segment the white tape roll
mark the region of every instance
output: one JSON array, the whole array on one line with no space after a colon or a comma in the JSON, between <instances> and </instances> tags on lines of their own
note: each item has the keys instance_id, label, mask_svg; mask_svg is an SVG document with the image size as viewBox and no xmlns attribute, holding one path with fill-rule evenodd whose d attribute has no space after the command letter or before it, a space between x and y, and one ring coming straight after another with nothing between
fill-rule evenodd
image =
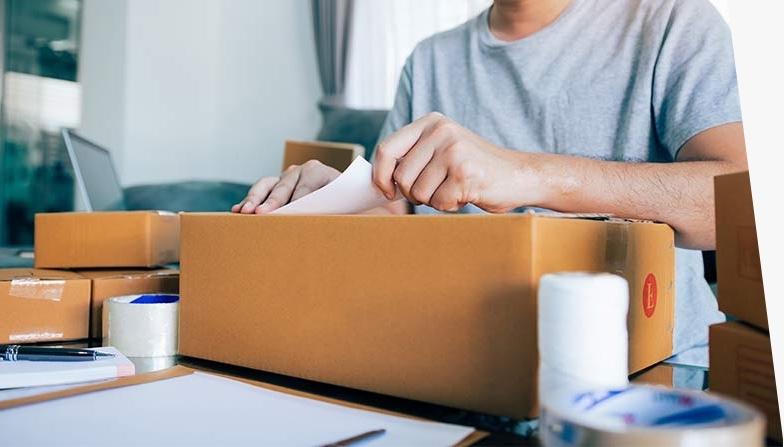
<instances>
[{"instance_id":1,"label":"white tape roll","mask_svg":"<svg viewBox=\"0 0 784 447\"><path fill-rule=\"evenodd\" d=\"M624 387L628 382L628 342L627 319L629 295L627 282L624 278L611 274L570 272L543 275L540 279L538 297L538 343L540 359L539 374L539 398L541 407L563 408L570 403L568 398L580 392L602 388Z\"/></svg>"},{"instance_id":2,"label":"white tape roll","mask_svg":"<svg viewBox=\"0 0 784 447\"><path fill-rule=\"evenodd\" d=\"M108 299L108 331L107 344L114 347L128 357L163 357L176 355L177 349L179 299L178 295L164 294L148 294L117 297Z\"/></svg>"},{"instance_id":3,"label":"white tape roll","mask_svg":"<svg viewBox=\"0 0 784 447\"><path fill-rule=\"evenodd\" d=\"M764 444L765 423L764 418L758 411L738 402L698 391L678 390L649 386L631 386L616 390L604 390L583 393L573 396L572 404L563 411L545 408L540 416L539 437L543 445L549 447L597 446L621 447L631 446L648 447L671 446L707 447L760 446Z\"/></svg>"}]
</instances>

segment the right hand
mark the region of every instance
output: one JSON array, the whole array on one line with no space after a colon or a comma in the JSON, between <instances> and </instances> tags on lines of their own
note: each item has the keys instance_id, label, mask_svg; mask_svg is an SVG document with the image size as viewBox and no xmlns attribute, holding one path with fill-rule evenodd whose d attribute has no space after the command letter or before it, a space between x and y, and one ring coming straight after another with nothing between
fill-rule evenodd
<instances>
[{"instance_id":1,"label":"right hand","mask_svg":"<svg viewBox=\"0 0 784 447\"><path fill-rule=\"evenodd\" d=\"M340 175L339 171L316 160L311 160L301 165L293 165L288 168L278 177L268 177L262 178L251 187L245 199L232 207L231 211L235 213L252 214L262 214L269 213L324 186L332 181Z\"/></svg>"}]
</instances>

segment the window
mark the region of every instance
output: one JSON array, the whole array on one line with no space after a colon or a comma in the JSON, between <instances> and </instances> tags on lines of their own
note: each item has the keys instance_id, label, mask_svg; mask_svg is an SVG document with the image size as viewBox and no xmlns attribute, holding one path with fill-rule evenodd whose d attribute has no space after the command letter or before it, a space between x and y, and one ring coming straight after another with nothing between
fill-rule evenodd
<instances>
[{"instance_id":1,"label":"window","mask_svg":"<svg viewBox=\"0 0 784 447\"><path fill-rule=\"evenodd\" d=\"M418 42L438 32L452 28L474 17L491 4L491 0L397 0L391 1L355 0L351 39L349 43L345 98L347 107L366 109L388 109L392 106L400 72L407 57Z\"/></svg>"}]
</instances>

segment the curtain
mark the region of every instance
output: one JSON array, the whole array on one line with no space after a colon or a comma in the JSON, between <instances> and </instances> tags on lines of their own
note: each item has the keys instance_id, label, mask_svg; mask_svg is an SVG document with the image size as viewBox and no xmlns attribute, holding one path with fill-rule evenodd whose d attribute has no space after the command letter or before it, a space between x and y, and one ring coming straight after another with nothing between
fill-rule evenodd
<instances>
[{"instance_id":1,"label":"curtain","mask_svg":"<svg viewBox=\"0 0 784 447\"><path fill-rule=\"evenodd\" d=\"M391 109L400 72L407 57L418 42L438 32L452 28L474 17L491 4L490 0L354 0L353 27L348 46L348 59L346 77L345 104L351 107L365 109Z\"/></svg>"},{"instance_id":2,"label":"curtain","mask_svg":"<svg viewBox=\"0 0 784 447\"><path fill-rule=\"evenodd\" d=\"M324 95L320 103L323 108L343 104L343 97L345 86L345 79L348 47L351 31L353 0L311 0L314 32L320 79Z\"/></svg>"}]
</instances>

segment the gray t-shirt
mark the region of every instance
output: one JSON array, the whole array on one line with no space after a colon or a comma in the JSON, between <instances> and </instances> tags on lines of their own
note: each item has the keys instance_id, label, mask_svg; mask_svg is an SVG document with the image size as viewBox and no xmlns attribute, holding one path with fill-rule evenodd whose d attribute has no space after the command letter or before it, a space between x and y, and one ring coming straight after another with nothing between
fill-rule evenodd
<instances>
[{"instance_id":1,"label":"gray t-shirt","mask_svg":"<svg viewBox=\"0 0 784 447\"><path fill-rule=\"evenodd\" d=\"M720 15L707 0L574 0L552 24L530 36L514 42L498 41L488 29L488 10L457 28L433 36L420 43L408 58L402 72L395 102L382 131L382 137L428 113L437 110L496 145L522 151L577 155L599 159L632 162L673 162L683 144L697 133L716 126L741 120L730 31ZM724 319L704 277L700 251L676 249L676 314L674 353L707 344L708 325ZM704 348L696 356L697 362L707 361ZM419 206L417 213L433 213L434 209ZM462 212L478 212L478 208L469 205Z\"/></svg>"}]
</instances>

